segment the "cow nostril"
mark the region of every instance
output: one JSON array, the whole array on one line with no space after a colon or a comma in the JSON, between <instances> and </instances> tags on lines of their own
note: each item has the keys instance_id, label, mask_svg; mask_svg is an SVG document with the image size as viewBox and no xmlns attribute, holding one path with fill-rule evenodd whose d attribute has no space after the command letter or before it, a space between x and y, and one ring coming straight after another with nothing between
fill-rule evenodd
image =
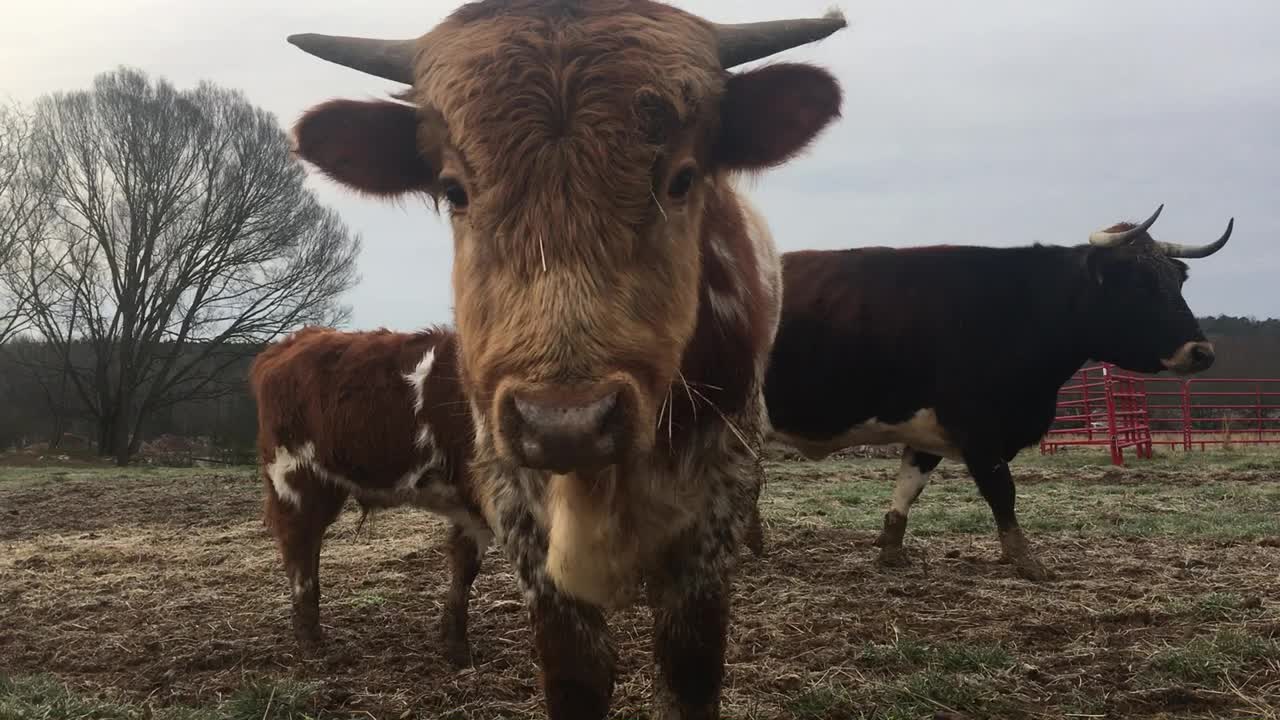
<instances>
[{"instance_id":1,"label":"cow nostril","mask_svg":"<svg viewBox=\"0 0 1280 720\"><path fill-rule=\"evenodd\" d=\"M516 395L515 400L515 407L522 420L534 430L564 435L592 433L598 431L617 402L618 392L614 390L586 403L563 403L541 402Z\"/></svg>"},{"instance_id":2,"label":"cow nostril","mask_svg":"<svg viewBox=\"0 0 1280 720\"><path fill-rule=\"evenodd\" d=\"M508 420L503 431L523 466L562 473L597 468L617 462L624 449L624 437L626 430L625 401L618 384L602 384L585 387L557 387L515 391L503 401Z\"/></svg>"}]
</instances>

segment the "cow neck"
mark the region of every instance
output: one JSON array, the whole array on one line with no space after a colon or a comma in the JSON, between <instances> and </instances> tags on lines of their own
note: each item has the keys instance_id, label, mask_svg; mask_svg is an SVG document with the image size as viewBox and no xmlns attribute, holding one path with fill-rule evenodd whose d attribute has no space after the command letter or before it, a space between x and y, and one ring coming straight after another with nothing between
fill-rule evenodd
<instances>
[{"instance_id":1,"label":"cow neck","mask_svg":"<svg viewBox=\"0 0 1280 720\"><path fill-rule=\"evenodd\" d=\"M763 304L771 300L741 204L728 184L720 181L705 203L699 236L701 263L699 302L695 329L683 355L680 373L670 388L666 411L656 431L659 442L675 452L683 448L708 428L726 423L747 408L760 382L756 358L767 352L769 309Z\"/></svg>"}]
</instances>

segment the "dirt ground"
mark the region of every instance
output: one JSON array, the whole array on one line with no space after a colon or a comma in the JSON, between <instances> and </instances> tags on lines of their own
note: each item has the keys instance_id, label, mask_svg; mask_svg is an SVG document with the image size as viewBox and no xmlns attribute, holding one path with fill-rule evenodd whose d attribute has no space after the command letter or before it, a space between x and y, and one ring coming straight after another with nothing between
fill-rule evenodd
<instances>
[{"instance_id":1,"label":"dirt ground","mask_svg":"<svg viewBox=\"0 0 1280 720\"><path fill-rule=\"evenodd\" d=\"M877 567L872 541L892 490L893 461L848 459L832 464L774 463L764 498L768 556L745 557L736 582L723 715L733 718L1073 717L1078 718L1273 718L1280 705L1280 473L1265 462L1237 468L1081 470L1060 462L1018 470L1021 512L1038 554L1058 574L1054 582L1028 583L1001 562L989 515L961 471L945 466L921 500L907 539L914 565L899 570ZM506 560L491 548L473 594L470 629L475 667L454 672L437 652L436 625L446 584L443 524L420 511L398 510L378 515L355 535L358 514L352 506L330 532L321 563L322 616L329 643L323 659L301 660L289 630L287 589L277 555L260 521L261 487L252 470L3 469L0 473L0 715L45 702L16 697L32 678L50 678L74 695L147 718L168 708L221 708L245 688L270 689L270 698L244 717L542 717L536 667L524 613ZM614 718L649 717L649 616L635 609L610 620L621 661ZM1203 523L1168 521L1212 512Z\"/></svg>"}]
</instances>

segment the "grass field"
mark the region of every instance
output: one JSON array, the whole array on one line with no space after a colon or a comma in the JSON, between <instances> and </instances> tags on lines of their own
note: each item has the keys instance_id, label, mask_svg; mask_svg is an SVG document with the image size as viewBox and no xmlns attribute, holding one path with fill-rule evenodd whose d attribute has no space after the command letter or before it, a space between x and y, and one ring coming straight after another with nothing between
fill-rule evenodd
<instances>
[{"instance_id":1,"label":"grass field","mask_svg":"<svg viewBox=\"0 0 1280 720\"><path fill-rule=\"evenodd\" d=\"M1258 451L1170 454L1115 470L1096 450L1041 457L1031 451L1015 464L1021 517L1039 555L1057 574L1056 581L1030 584L1001 562L989 512L960 467L944 462L913 512L907 543L916 562L904 569L880 569L872 545L892 490L895 459L772 463L763 502L769 556L745 559L736 584L724 716L744 720L786 718L1276 718L1280 707L1280 455ZM322 617L330 642L323 658L300 660L289 630L287 590L274 549L260 522L261 487L251 468L230 470L0 467L0 719L277 720L288 718L460 718L541 717L536 666L524 613L505 559L491 549L471 606L475 667L452 672L437 652L436 622L446 584L442 524L410 509L382 514L357 535L354 507L333 528L322 559ZM646 718L650 679L647 610L618 613L611 622L621 659L614 718Z\"/></svg>"}]
</instances>

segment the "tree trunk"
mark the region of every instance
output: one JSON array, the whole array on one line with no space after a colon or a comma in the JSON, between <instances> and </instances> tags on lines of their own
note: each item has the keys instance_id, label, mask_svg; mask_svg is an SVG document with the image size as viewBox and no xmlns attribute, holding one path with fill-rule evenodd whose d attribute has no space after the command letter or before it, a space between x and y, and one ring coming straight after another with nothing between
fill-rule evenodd
<instances>
[{"instance_id":1,"label":"tree trunk","mask_svg":"<svg viewBox=\"0 0 1280 720\"><path fill-rule=\"evenodd\" d=\"M114 436L113 415L104 412L98 420L98 434L96 451L99 456L104 457L110 457L113 453L113 440Z\"/></svg>"},{"instance_id":2,"label":"tree trunk","mask_svg":"<svg viewBox=\"0 0 1280 720\"><path fill-rule=\"evenodd\" d=\"M129 413L128 409L130 404L127 394L122 390L121 397L113 424L112 449L111 453L117 466L126 466L131 458Z\"/></svg>"},{"instance_id":3,"label":"tree trunk","mask_svg":"<svg viewBox=\"0 0 1280 720\"><path fill-rule=\"evenodd\" d=\"M143 435L141 429L141 418L140 418L134 429L132 436L128 444L128 456L131 458L139 452Z\"/></svg>"}]
</instances>

